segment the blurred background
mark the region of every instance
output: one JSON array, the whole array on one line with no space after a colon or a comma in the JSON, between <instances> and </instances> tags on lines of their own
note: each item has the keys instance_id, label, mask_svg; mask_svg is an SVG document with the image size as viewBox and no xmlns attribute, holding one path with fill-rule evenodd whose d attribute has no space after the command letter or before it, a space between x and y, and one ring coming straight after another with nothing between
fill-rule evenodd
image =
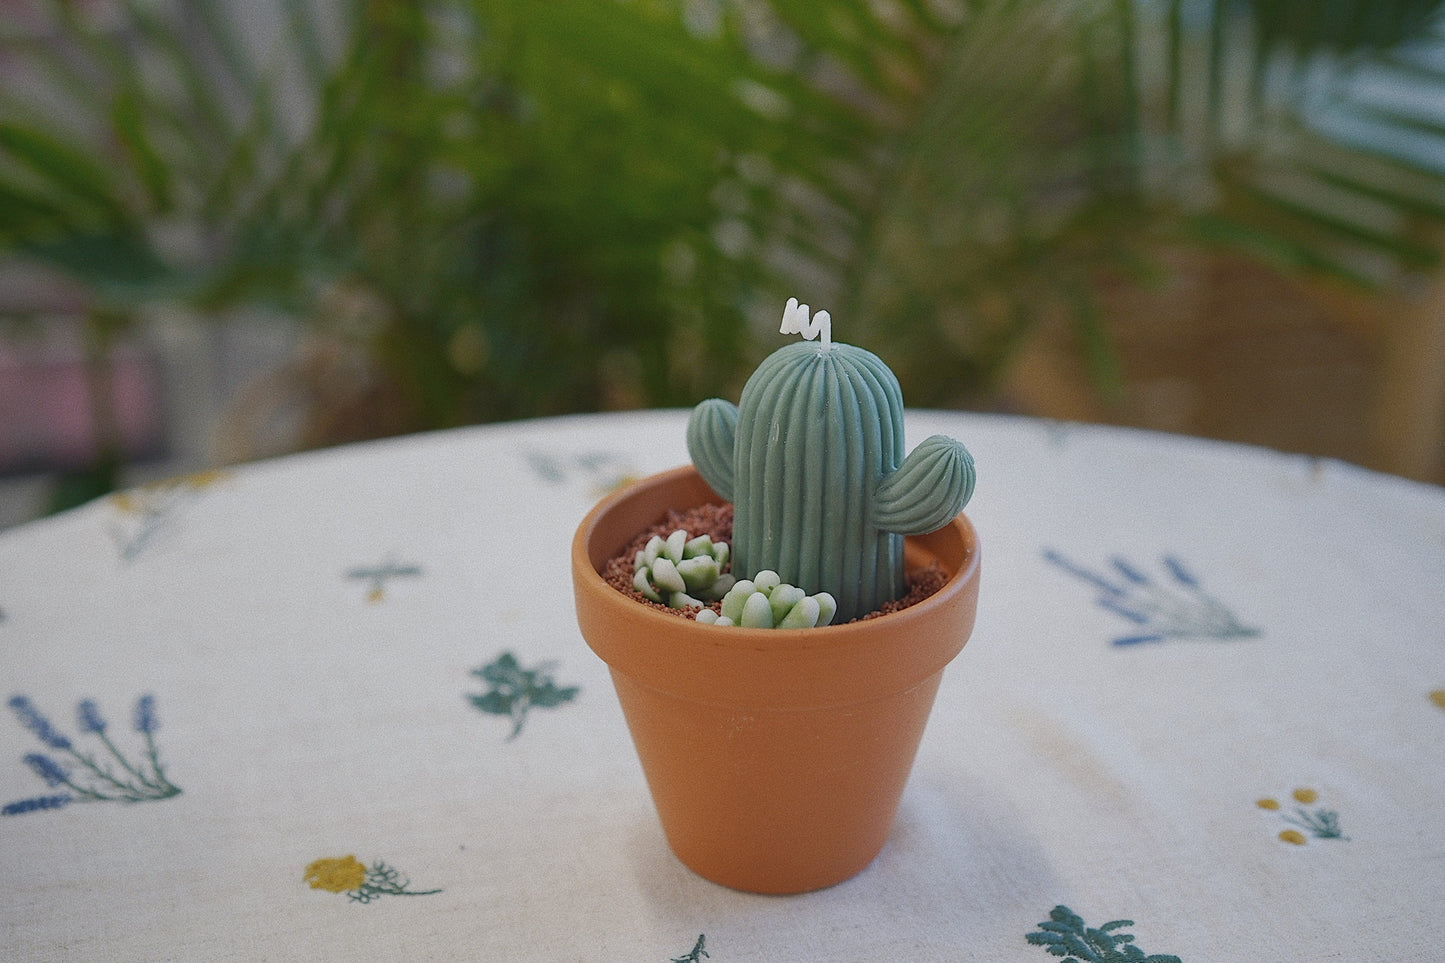
<instances>
[{"instance_id":1,"label":"blurred background","mask_svg":"<svg viewBox=\"0 0 1445 963\"><path fill-rule=\"evenodd\" d=\"M778 343L777 323L789 295L832 312L838 339L872 348L900 375L908 405L1022 413L1188 433L1337 458L1432 482L1445 479L1445 0L317 0L0 0L0 526L154 478L351 441L490 421L734 397L757 361Z\"/></svg>"}]
</instances>

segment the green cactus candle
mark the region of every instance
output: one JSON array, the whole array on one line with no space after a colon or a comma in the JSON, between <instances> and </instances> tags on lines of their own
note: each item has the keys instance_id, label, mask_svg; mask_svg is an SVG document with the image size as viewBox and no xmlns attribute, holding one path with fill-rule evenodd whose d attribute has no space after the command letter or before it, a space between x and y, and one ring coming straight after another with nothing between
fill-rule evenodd
<instances>
[{"instance_id":1,"label":"green cactus candle","mask_svg":"<svg viewBox=\"0 0 1445 963\"><path fill-rule=\"evenodd\" d=\"M722 399L708 399L694 409L687 429L688 450L699 473L718 494L734 504L733 570L740 578L764 570L774 570L787 583L835 597L838 623L864 615L905 594L904 536L933 531L948 523L966 505L974 486L973 460L963 444L941 435L931 436L903 458L903 403L898 380L875 354L851 345L831 342L830 319L824 311L808 322L807 306L790 299L781 330L823 339L789 344L766 358L746 383L738 407Z\"/></svg>"}]
</instances>

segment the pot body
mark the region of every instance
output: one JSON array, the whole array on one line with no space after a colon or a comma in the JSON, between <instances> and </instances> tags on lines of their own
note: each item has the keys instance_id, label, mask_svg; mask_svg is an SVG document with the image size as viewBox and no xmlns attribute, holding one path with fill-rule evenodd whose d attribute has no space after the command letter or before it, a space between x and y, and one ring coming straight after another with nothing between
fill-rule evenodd
<instances>
[{"instance_id":1,"label":"pot body","mask_svg":"<svg viewBox=\"0 0 1445 963\"><path fill-rule=\"evenodd\" d=\"M765 630L703 625L640 604L604 583L599 573L611 557L668 511L721 501L689 466L644 479L600 502L579 526L571 553L578 623L589 646L607 663L669 846L684 864L714 882L746 891L783 894L823 888L850 878L871 863L886 840L944 669L968 640L977 610L979 553L975 531L963 515L935 533L907 538L906 553L910 569L938 560L950 577L942 589L921 603L883 617L817 629Z\"/></svg>"}]
</instances>

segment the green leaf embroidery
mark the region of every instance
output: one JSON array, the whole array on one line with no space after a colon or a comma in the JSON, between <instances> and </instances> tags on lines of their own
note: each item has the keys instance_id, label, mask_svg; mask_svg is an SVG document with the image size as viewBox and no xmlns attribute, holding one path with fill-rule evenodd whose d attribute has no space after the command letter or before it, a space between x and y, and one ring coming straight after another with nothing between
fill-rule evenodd
<instances>
[{"instance_id":1,"label":"green leaf embroidery","mask_svg":"<svg viewBox=\"0 0 1445 963\"><path fill-rule=\"evenodd\" d=\"M1049 920L1040 923L1038 931L1027 934L1025 938L1029 944L1045 947L1051 955L1064 958L1064 963L1182 963L1179 957L1165 954L1146 955L1134 942L1135 937L1131 934L1119 931L1134 925L1133 920L1114 920L1095 928L1087 927L1079 916L1060 904L1051 911Z\"/></svg>"},{"instance_id":2,"label":"green leaf embroidery","mask_svg":"<svg viewBox=\"0 0 1445 963\"><path fill-rule=\"evenodd\" d=\"M507 741L517 738L524 724L527 713L533 707L552 708L571 701L579 691L578 687L558 687L549 673L556 663L545 662L532 669L523 669L515 656L510 652L504 652L490 664L471 672L492 686L488 692L469 696L472 705L481 711L489 714L510 716L513 726Z\"/></svg>"},{"instance_id":3,"label":"green leaf embroidery","mask_svg":"<svg viewBox=\"0 0 1445 963\"><path fill-rule=\"evenodd\" d=\"M691 952L684 956L672 958L670 963L700 963L701 958L708 958L709 956L705 949L705 934L700 934Z\"/></svg>"}]
</instances>

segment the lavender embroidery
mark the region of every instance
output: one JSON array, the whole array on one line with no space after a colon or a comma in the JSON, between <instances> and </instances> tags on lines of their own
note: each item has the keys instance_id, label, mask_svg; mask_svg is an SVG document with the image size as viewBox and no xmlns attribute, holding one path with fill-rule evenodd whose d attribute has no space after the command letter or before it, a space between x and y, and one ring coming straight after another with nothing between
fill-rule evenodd
<instances>
[{"instance_id":1,"label":"lavender embroidery","mask_svg":"<svg viewBox=\"0 0 1445 963\"><path fill-rule=\"evenodd\" d=\"M1057 551L1050 549L1043 552L1044 559L1097 590L1096 604L1128 622L1133 628L1130 633L1113 639L1113 645L1124 646L1163 641L1167 638L1202 638L1231 639L1258 636L1259 630L1242 624L1221 602L1204 591L1198 579L1176 556L1164 556L1162 562L1167 578L1153 579L1122 557L1110 558L1110 570L1102 575L1070 560Z\"/></svg>"},{"instance_id":2,"label":"lavender embroidery","mask_svg":"<svg viewBox=\"0 0 1445 963\"><path fill-rule=\"evenodd\" d=\"M603 451L582 451L563 458L542 450L531 450L524 453L524 457L533 471L544 481L550 484L563 484L578 476L596 493L603 494L616 489L636 477L635 471L618 455Z\"/></svg>"},{"instance_id":3,"label":"lavender embroidery","mask_svg":"<svg viewBox=\"0 0 1445 963\"><path fill-rule=\"evenodd\" d=\"M87 699L77 703L76 715L79 732L99 745L103 754L81 748L44 716L27 697L16 695L7 704L22 725L56 756L38 752L27 753L22 760L49 789L61 791L18 800L0 807L0 815L18 815L35 811L61 808L73 802L102 801L138 802L165 799L182 792L166 778L153 737L158 725L153 695L145 694L136 701L132 720L134 730L143 737L141 761L132 761L112 739L109 726L95 701Z\"/></svg>"}]
</instances>

